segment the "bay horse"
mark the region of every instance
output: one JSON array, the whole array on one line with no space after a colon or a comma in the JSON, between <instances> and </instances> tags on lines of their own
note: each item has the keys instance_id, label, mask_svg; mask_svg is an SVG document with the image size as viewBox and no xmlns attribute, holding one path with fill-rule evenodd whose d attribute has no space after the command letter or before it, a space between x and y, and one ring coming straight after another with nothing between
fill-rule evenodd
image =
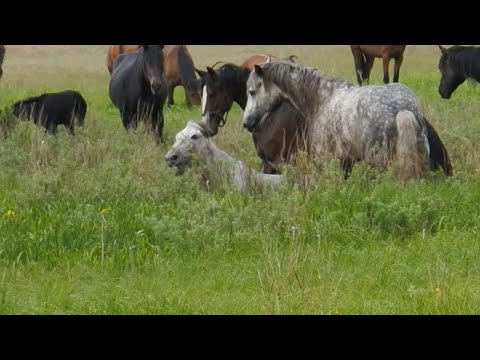
<instances>
[{"instance_id":1,"label":"bay horse","mask_svg":"<svg viewBox=\"0 0 480 360\"><path fill-rule=\"evenodd\" d=\"M83 126L83 124L87 109L87 105L85 100L79 92L71 90L65 90L65 91L53 93L45 93L41 95L28 98L17 102L12 105L12 112L16 117L26 120L32 120L36 125L44 127L49 134L56 134L58 125L64 125L69 134L74 135L74 125Z\"/></svg>"},{"instance_id":2,"label":"bay horse","mask_svg":"<svg viewBox=\"0 0 480 360\"><path fill-rule=\"evenodd\" d=\"M168 98L168 107L174 105L174 89L178 86L183 86L185 91L186 103L187 107L196 106L200 105L200 96L197 90L197 78L195 74L195 66L191 55L185 45L164 45L163 51L165 74L168 90L167 94ZM110 45L107 51L107 68L112 74L113 63L116 57L121 54L131 52L138 50L139 45Z\"/></svg>"},{"instance_id":3,"label":"bay horse","mask_svg":"<svg viewBox=\"0 0 480 360\"><path fill-rule=\"evenodd\" d=\"M374 63L375 58L381 58L383 62L383 74L384 72L383 80L384 84L389 84L389 64L391 59L395 59L393 83L399 82L399 74L406 45L350 45L354 59L356 76L358 83L360 86L365 82L369 84L370 73Z\"/></svg>"},{"instance_id":4,"label":"bay horse","mask_svg":"<svg viewBox=\"0 0 480 360\"><path fill-rule=\"evenodd\" d=\"M257 154L262 159L262 172L269 174L279 174L278 165L282 162L292 163L298 150L307 150L308 145L303 135L305 131L306 121L302 114L285 101L274 111L267 115L261 126L252 127L247 129L252 133L252 137ZM226 123L226 117L234 101L244 110L247 102L246 83L250 73L250 69L237 65L228 63L215 70L209 66L206 71L197 70L201 78L201 85L203 89L202 106L202 122L206 124L209 131L209 135L213 136L218 133L218 129ZM264 62L269 60L259 56L257 60Z\"/></svg>"},{"instance_id":5,"label":"bay horse","mask_svg":"<svg viewBox=\"0 0 480 360\"><path fill-rule=\"evenodd\" d=\"M3 74L3 71L2 66L4 61L6 50L6 49L5 45L0 45L0 80Z\"/></svg>"},{"instance_id":6,"label":"bay horse","mask_svg":"<svg viewBox=\"0 0 480 360\"><path fill-rule=\"evenodd\" d=\"M183 86L185 91L186 100L186 104L189 108L193 105L200 105L201 100L197 90L197 78L195 72L195 66L192 57L187 49L186 45L175 45L165 54L165 73L167 81L168 91L168 106L174 105L174 89L178 86Z\"/></svg>"},{"instance_id":7,"label":"bay horse","mask_svg":"<svg viewBox=\"0 0 480 360\"><path fill-rule=\"evenodd\" d=\"M416 178L425 174L429 166L430 147L428 141L427 126L417 98L413 91L400 83L361 87L319 71L299 64L283 62L269 62L260 67L256 64L247 81L248 98L243 119L244 126L250 128L257 126L268 113L274 110L283 101L288 101L307 118L306 136L313 155L318 156L329 154L340 160L341 167L347 178L356 162L365 161L374 166L385 168L398 160L397 175L404 179Z\"/></svg>"},{"instance_id":8,"label":"bay horse","mask_svg":"<svg viewBox=\"0 0 480 360\"><path fill-rule=\"evenodd\" d=\"M467 79L471 79L476 81L480 81L480 48L471 46L453 46L447 49L439 45L441 52L441 56L439 62L439 68L441 75L440 84L438 90L443 99L450 99L453 92Z\"/></svg>"},{"instance_id":9,"label":"bay horse","mask_svg":"<svg viewBox=\"0 0 480 360\"><path fill-rule=\"evenodd\" d=\"M152 131L157 142L164 142L163 135L164 120L163 109L167 95L166 81L164 72L163 45L141 45L137 51L121 54L115 59L109 85L109 93L112 103L119 109L123 125L127 131L136 128L140 120L144 121L147 128Z\"/></svg>"},{"instance_id":10,"label":"bay horse","mask_svg":"<svg viewBox=\"0 0 480 360\"><path fill-rule=\"evenodd\" d=\"M264 174L251 169L244 163L231 157L219 148L210 138L208 133L208 129L203 122L188 121L186 127L178 133L175 138L175 142L165 156L165 161L169 167L176 166L180 171L191 165L193 153L197 156L200 161L204 163L218 176L226 175L228 180L232 180L234 186L243 192L247 191L251 186L270 187L277 188L284 180L283 175Z\"/></svg>"}]
</instances>

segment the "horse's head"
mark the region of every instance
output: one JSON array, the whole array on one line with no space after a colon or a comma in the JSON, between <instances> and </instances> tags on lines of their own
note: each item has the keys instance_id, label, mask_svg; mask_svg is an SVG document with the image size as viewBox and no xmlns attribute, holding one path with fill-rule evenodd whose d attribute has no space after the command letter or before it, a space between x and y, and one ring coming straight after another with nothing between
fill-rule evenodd
<instances>
[{"instance_id":1,"label":"horse's head","mask_svg":"<svg viewBox=\"0 0 480 360\"><path fill-rule=\"evenodd\" d=\"M181 170L191 165L192 157L192 152L200 153L202 149L206 149L206 143L208 141L208 135L202 124L191 120L187 124L185 128L178 133L175 138L175 142L164 158L169 168L174 166Z\"/></svg>"},{"instance_id":2,"label":"horse's head","mask_svg":"<svg viewBox=\"0 0 480 360\"><path fill-rule=\"evenodd\" d=\"M224 125L225 121L224 116L230 109L234 101L229 96L224 84L218 72L207 66L207 72L196 69L201 78L200 82L202 109L202 122L208 126L210 136L215 136L218 132L218 128Z\"/></svg>"},{"instance_id":3,"label":"horse's head","mask_svg":"<svg viewBox=\"0 0 480 360\"><path fill-rule=\"evenodd\" d=\"M263 68L259 65L255 65L253 70L250 75L247 82L247 91L248 95L246 107L244 111L243 123L243 127L248 129L248 131L253 132L258 127L265 116L279 106L283 99L282 93L278 86L270 80L266 78Z\"/></svg>"},{"instance_id":4,"label":"horse's head","mask_svg":"<svg viewBox=\"0 0 480 360\"><path fill-rule=\"evenodd\" d=\"M443 47L439 45L442 54L439 61L439 69L441 74L441 78L440 83L438 90L442 98L446 99L450 99L452 94L466 79L462 72L458 69L455 63L455 54L452 55L451 48L449 49Z\"/></svg>"},{"instance_id":5,"label":"horse's head","mask_svg":"<svg viewBox=\"0 0 480 360\"><path fill-rule=\"evenodd\" d=\"M162 87L167 86L164 82L164 58L163 49L164 45L142 45L140 46L143 51L143 71L147 80L150 85L150 88L153 95L157 95L161 93Z\"/></svg>"},{"instance_id":6,"label":"horse's head","mask_svg":"<svg viewBox=\"0 0 480 360\"><path fill-rule=\"evenodd\" d=\"M201 104L201 92L199 92L199 83L201 83L201 78L200 80L196 79L192 79L192 80L187 81L184 87L186 93L186 97L187 97L191 105L197 106Z\"/></svg>"}]
</instances>

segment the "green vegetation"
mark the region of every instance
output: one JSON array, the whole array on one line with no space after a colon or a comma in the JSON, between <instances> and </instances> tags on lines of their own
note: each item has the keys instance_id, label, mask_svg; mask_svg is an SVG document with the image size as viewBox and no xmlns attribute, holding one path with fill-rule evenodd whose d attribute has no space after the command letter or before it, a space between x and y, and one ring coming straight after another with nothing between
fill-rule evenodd
<instances>
[{"instance_id":1,"label":"green vegetation","mask_svg":"<svg viewBox=\"0 0 480 360\"><path fill-rule=\"evenodd\" d=\"M244 195L227 186L207 189L201 180L202 165L197 163L181 177L165 165L164 157L179 130L191 119L199 119L200 108L186 109L183 88L176 89L176 106L165 110L165 144L157 145L141 125L135 133L127 134L108 96L108 72L105 65L106 45L94 46L8 46L0 88L0 292L0 314L480 314L480 210L480 119L480 89L468 82L460 86L449 101L441 99L437 89L440 78L437 68L440 51L437 46L407 46L399 80L415 91L430 122L435 127L450 153L455 175L447 179L440 171L421 180L403 183L394 179L391 173L377 173L362 164L355 165L352 177L345 182L336 162L327 163L320 174L306 159L297 167L283 167L289 183L276 192L252 190ZM221 60L239 63L252 54L297 55L304 64L355 82L353 59L348 45L332 46L188 46L199 69ZM84 128L71 138L61 126L56 136L49 135L33 124L13 118L6 109L16 100L46 92L68 89L80 90L89 105ZM260 164L249 133L241 127L242 112L236 104L215 141L224 151L258 169ZM377 60L372 70L371 83L382 83L381 61Z\"/></svg>"}]
</instances>

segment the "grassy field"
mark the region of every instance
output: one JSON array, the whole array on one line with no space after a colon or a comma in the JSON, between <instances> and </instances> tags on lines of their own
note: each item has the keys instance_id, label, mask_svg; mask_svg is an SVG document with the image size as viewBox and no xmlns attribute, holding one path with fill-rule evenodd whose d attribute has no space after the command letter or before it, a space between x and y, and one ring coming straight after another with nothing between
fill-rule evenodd
<instances>
[{"instance_id":1,"label":"grassy field","mask_svg":"<svg viewBox=\"0 0 480 360\"><path fill-rule=\"evenodd\" d=\"M71 138L62 127L56 136L50 136L30 122L13 121L4 111L0 116L4 128L12 127L0 137L0 314L480 314L480 144L480 89L468 82L460 86L449 101L441 99L437 89L439 82L438 61L440 52L437 46L407 46L399 80L411 88L418 96L427 119L434 125L450 153L455 175L449 179L439 172L419 181L397 182L390 173L374 173L361 164L355 166L351 178L344 182L337 163L328 163L320 175L307 160L296 167L283 167L289 183L276 192L252 190L244 195L225 185L208 191L200 180L202 165L197 163L181 177L165 165L164 156L173 143L175 134L191 119L199 119L200 108L186 109L183 88L175 90L176 106L165 110L165 144L157 145L141 126L133 134L127 134L108 96L109 76L105 65L106 46L8 46L0 88L0 109L26 97L69 88L80 91L89 103L84 128ZM352 56L348 46L196 46L188 46L199 69L221 60L239 63L255 52L281 56L296 54L302 63L355 82ZM248 132L241 127L242 111L236 104L215 142L228 153L257 169L261 166ZM378 58L372 70L371 83L381 83L383 72Z\"/></svg>"}]
</instances>

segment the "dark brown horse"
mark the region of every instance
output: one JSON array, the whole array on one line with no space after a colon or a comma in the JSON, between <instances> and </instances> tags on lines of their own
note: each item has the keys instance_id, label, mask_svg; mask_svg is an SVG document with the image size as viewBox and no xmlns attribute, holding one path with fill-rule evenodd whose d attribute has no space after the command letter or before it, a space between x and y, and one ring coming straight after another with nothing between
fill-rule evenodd
<instances>
[{"instance_id":1,"label":"dark brown horse","mask_svg":"<svg viewBox=\"0 0 480 360\"><path fill-rule=\"evenodd\" d=\"M112 74L110 78L109 91L110 99L120 112L122 122L126 130L129 131L136 128L139 121L144 121L145 124L153 133L157 142L164 142L163 135L164 120L163 109L167 96L167 92L166 81L164 72L163 45L141 45L139 50L119 55L114 61Z\"/></svg>"},{"instance_id":2,"label":"dark brown horse","mask_svg":"<svg viewBox=\"0 0 480 360\"><path fill-rule=\"evenodd\" d=\"M174 105L174 99L173 95L175 87L179 86L183 86L185 90L186 102L187 106L196 105L200 105L200 96L197 90L197 79L195 73L195 68L193 60L185 45L165 45L163 50L165 74L167 82L168 106ZM111 75L114 60L118 55L138 50L139 45L110 45L107 52L107 68Z\"/></svg>"},{"instance_id":3,"label":"dark brown horse","mask_svg":"<svg viewBox=\"0 0 480 360\"><path fill-rule=\"evenodd\" d=\"M307 146L304 136L306 121L302 114L286 102L281 102L278 107L267 116L258 126L248 129L252 134L253 141L258 155L262 160L262 172L269 174L279 173L278 166L281 162L292 163L298 150L306 150ZM250 72L248 68L231 64L224 64L217 70L207 67L207 72L196 70L201 76L201 85L204 90L204 106L202 120L207 126L210 136L217 135L219 127L223 126L226 121L225 117L235 101L243 110L246 105L246 82ZM268 61L268 56L260 57L255 58L261 63Z\"/></svg>"},{"instance_id":4,"label":"dark brown horse","mask_svg":"<svg viewBox=\"0 0 480 360\"><path fill-rule=\"evenodd\" d=\"M6 49L5 45L0 45L0 80L1 78L3 73L2 66L4 60Z\"/></svg>"},{"instance_id":5,"label":"dark brown horse","mask_svg":"<svg viewBox=\"0 0 480 360\"><path fill-rule=\"evenodd\" d=\"M383 81L385 84L389 83L389 64L391 59L395 59L394 70L394 75L393 82L399 82L399 73L403 58L403 54L407 45L350 45L354 59L356 75L358 83L361 86L365 81L368 85L371 70L373 66L375 58L381 58L383 62L383 70L384 74Z\"/></svg>"}]
</instances>

